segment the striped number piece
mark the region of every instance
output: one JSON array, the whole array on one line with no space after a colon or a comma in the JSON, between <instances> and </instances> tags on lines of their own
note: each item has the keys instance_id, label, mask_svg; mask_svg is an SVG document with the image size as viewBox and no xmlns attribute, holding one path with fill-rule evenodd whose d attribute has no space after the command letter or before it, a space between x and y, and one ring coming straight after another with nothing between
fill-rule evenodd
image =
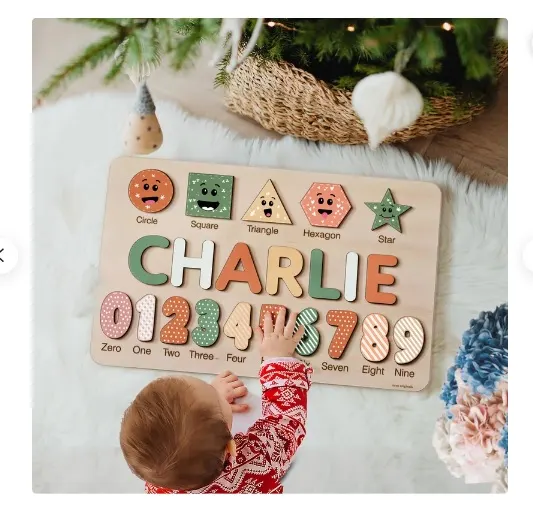
<instances>
[{"instance_id":1,"label":"striped number piece","mask_svg":"<svg viewBox=\"0 0 533 519\"><path fill-rule=\"evenodd\" d=\"M299 313L296 319L296 330L299 325L303 325L305 331L302 338L296 347L296 352L303 356L308 356L313 354L318 348L320 341L320 335L318 329L313 325L318 319L318 311L313 308L306 308Z\"/></svg>"},{"instance_id":2,"label":"striped number piece","mask_svg":"<svg viewBox=\"0 0 533 519\"><path fill-rule=\"evenodd\" d=\"M282 308L286 308L282 305L268 304L263 304L260 309L259 326L264 333L264 317L267 312L271 313L273 322L273 326L274 326L279 313Z\"/></svg>"},{"instance_id":3,"label":"striped number piece","mask_svg":"<svg viewBox=\"0 0 533 519\"><path fill-rule=\"evenodd\" d=\"M186 344L188 340L188 336L189 332L187 327L190 317L190 309L188 301L181 297L177 296L172 296L165 301L162 307L162 313L167 317L174 317L161 328L160 335L161 342L165 344L178 345Z\"/></svg>"},{"instance_id":4,"label":"striped number piece","mask_svg":"<svg viewBox=\"0 0 533 519\"><path fill-rule=\"evenodd\" d=\"M220 315L220 307L216 301L209 299L202 299L196 303L195 308L198 315L198 325L192 332L192 338L195 344L201 347L211 347L218 339L220 330L218 322Z\"/></svg>"},{"instance_id":5,"label":"striped number piece","mask_svg":"<svg viewBox=\"0 0 533 519\"><path fill-rule=\"evenodd\" d=\"M364 320L362 325L363 335L361 339L361 353L365 359L371 362L379 362L386 358L389 352L390 346L389 341L387 337L389 326L387 319L382 314L369 314Z\"/></svg>"},{"instance_id":6,"label":"striped number piece","mask_svg":"<svg viewBox=\"0 0 533 519\"><path fill-rule=\"evenodd\" d=\"M355 330L358 320L358 316L356 312L345 310L331 310L327 312L326 321L329 325L337 327L328 349L328 355L333 359L340 359Z\"/></svg>"},{"instance_id":7,"label":"striped number piece","mask_svg":"<svg viewBox=\"0 0 533 519\"><path fill-rule=\"evenodd\" d=\"M102 332L109 338L114 339L118 339L124 336L128 331L131 325L133 317L133 307L132 302L128 295L120 291L116 291L108 294L103 300L100 311L100 324Z\"/></svg>"},{"instance_id":8,"label":"striped number piece","mask_svg":"<svg viewBox=\"0 0 533 519\"><path fill-rule=\"evenodd\" d=\"M139 341L146 342L151 341L153 337L155 319L156 299L155 295L147 294L136 303L136 309L140 314L137 330L137 336Z\"/></svg>"},{"instance_id":9,"label":"striped number piece","mask_svg":"<svg viewBox=\"0 0 533 519\"><path fill-rule=\"evenodd\" d=\"M250 339L252 337L251 318L251 314L252 308L250 304L241 302L237 304L228 318L224 325L223 331L226 336L234 339L235 347L239 350L245 350L248 348Z\"/></svg>"},{"instance_id":10,"label":"striped number piece","mask_svg":"<svg viewBox=\"0 0 533 519\"><path fill-rule=\"evenodd\" d=\"M423 328L421 322L417 319L413 317L403 317L397 321L394 327L393 338L396 345L401 351L396 352L394 359L397 364L406 364L411 362L419 356L423 348L425 337Z\"/></svg>"}]
</instances>

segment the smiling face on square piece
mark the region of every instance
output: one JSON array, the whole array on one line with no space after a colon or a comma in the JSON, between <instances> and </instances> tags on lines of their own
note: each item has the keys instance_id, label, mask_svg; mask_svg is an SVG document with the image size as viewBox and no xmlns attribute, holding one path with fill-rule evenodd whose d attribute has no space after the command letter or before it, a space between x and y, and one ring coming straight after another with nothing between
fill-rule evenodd
<instances>
[{"instance_id":1,"label":"smiling face on square piece","mask_svg":"<svg viewBox=\"0 0 533 519\"><path fill-rule=\"evenodd\" d=\"M156 213L162 211L169 205L173 198L174 194L174 188L170 177L165 173L159 170L152 169L148 169L139 172L131 179L128 190L128 194L131 202L138 210L148 213Z\"/></svg>"},{"instance_id":2,"label":"smiling face on square piece","mask_svg":"<svg viewBox=\"0 0 533 519\"><path fill-rule=\"evenodd\" d=\"M187 200L186 207L186 215L194 217L201 217L225 219L231 219L231 212L233 185L233 177L226 175L191 173L190 172L188 182Z\"/></svg>"},{"instance_id":3,"label":"smiling face on square piece","mask_svg":"<svg viewBox=\"0 0 533 519\"><path fill-rule=\"evenodd\" d=\"M332 184L314 183L307 192L301 202L301 206L305 213L310 224L314 226L338 228L352 207L341 185L337 184Z\"/></svg>"}]
</instances>

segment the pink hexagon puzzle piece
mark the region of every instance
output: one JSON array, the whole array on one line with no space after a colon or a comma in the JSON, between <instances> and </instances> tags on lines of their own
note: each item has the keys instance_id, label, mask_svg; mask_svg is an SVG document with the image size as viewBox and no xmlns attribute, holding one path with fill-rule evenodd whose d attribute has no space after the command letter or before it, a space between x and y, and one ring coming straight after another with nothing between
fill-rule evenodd
<instances>
[{"instance_id":1,"label":"pink hexagon puzzle piece","mask_svg":"<svg viewBox=\"0 0 533 519\"><path fill-rule=\"evenodd\" d=\"M305 213L308 220L312 226L336 228L340 226L342 222L352 207L341 185L337 184L317 183L313 183L301 201L300 204Z\"/></svg>"}]
</instances>

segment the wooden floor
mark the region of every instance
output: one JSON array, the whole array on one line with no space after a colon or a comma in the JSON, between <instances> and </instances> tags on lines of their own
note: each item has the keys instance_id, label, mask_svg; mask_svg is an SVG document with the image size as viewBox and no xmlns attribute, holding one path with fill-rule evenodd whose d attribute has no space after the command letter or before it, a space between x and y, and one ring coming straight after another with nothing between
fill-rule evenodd
<instances>
[{"instance_id":1,"label":"wooden floor","mask_svg":"<svg viewBox=\"0 0 533 519\"><path fill-rule=\"evenodd\" d=\"M459 172L490 184L507 184L508 94L506 74L500 82L497 98L494 104L470 123L447 130L435 136L413 140L403 146L410 151L418 153L429 159L444 159L454 165ZM215 71L207 66L211 51L207 48L194 67L178 74L165 67L158 69L150 79L150 87L155 99L173 100L195 115L216 120L244 136L255 137L267 136L276 138L280 136L261 127L254 122L229 112L223 105L223 90L212 88ZM37 92L47 78L62 64L99 36L98 32L79 25L50 19L33 19L33 92ZM61 97L106 89L101 82L106 68L97 68L46 102L53 102ZM133 88L128 79L122 78L107 89L132 92Z\"/></svg>"}]
</instances>

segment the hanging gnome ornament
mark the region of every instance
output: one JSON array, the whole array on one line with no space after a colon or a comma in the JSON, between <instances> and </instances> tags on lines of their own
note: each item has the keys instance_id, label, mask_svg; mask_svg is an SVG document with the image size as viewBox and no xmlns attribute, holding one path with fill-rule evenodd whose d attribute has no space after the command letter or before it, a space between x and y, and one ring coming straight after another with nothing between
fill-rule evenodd
<instances>
[{"instance_id":1,"label":"hanging gnome ornament","mask_svg":"<svg viewBox=\"0 0 533 519\"><path fill-rule=\"evenodd\" d=\"M396 57L395 70L369 75L357 83L352 94L352 105L356 113L362 121L367 132L370 149L375 149L394 132L404 129L414 123L422 113L424 104L422 95L414 84L400 74L405 67L415 48L414 44L409 48L399 51Z\"/></svg>"},{"instance_id":2,"label":"hanging gnome ornament","mask_svg":"<svg viewBox=\"0 0 533 519\"><path fill-rule=\"evenodd\" d=\"M136 100L128 119L124 133L123 140L126 152L130 154L146 155L152 153L160 148L163 142L163 134L157 117L155 104L146 82L151 73L159 64L158 56L155 61L150 63L140 63L127 69L126 73L136 88ZM127 42L126 40L117 50L115 54L115 60L125 59L124 54Z\"/></svg>"},{"instance_id":3,"label":"hanging gnome ornament","mask_svg":"<svg viewBox=\"0 0 533 519\"><path fill-rule=\"evenodd\" d=\"M145 81L143 81L137 87L137 92L136 101L132 111L129 116L124 138L124 144L127 152L134 154L139 154L144 155L152 153L161 147L163 140L163 136L156 113L155 105L153 99Z\"/></svg>"}]
</instances>

